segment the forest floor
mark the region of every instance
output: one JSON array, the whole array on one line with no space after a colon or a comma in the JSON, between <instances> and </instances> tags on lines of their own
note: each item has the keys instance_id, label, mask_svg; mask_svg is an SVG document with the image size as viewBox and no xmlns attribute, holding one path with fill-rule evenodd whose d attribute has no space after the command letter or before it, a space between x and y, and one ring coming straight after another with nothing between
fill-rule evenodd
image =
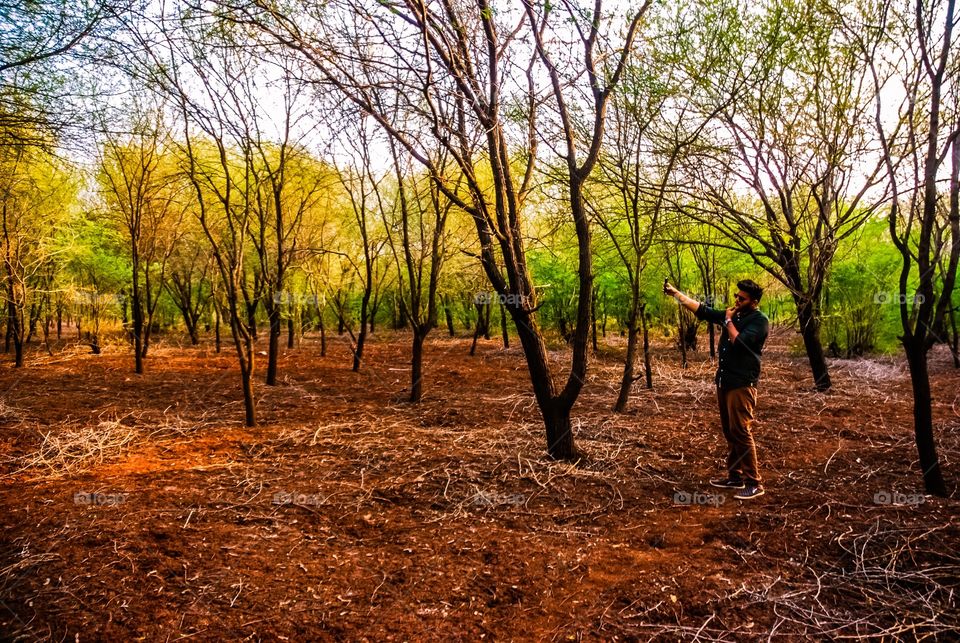
<instances>
[{"instance_id":1,"label":"forest floor","mask_svg":"<svg viewBox=\"0 0 960 643\"><path fill-rule=\"evenodd\" d=\"M94 356L83 346L29 354L27 368L0 367L0 640L108 641L241 640L715 640L873 638L950 640L960 628L960 373L939 348L931 356L939 453L953 498L923 496L913 440L910 384L902 357L831 361L835 387L828 394L813 392L806 361L790 352L797 335L780 329L766 348L756 431L767 495L744 504L706 482L722 472L723 449L715 407L712 364L705 350L692 354L690 368L680 369L678 353L659 338L654 351L654 389L636 388L627 414L612 413L624 342L613 336L591 366L584 392L574 409L576 440L585 457L576 464L550 461L521 351L490 339L469 357L469 339L434 336L427 342L425 400L417 406L406 403L408 337L379 331L368 346L361 373L350 372L349 344L334 337L324 358L313 336L281 358L279 386L256 386L260 427L244 428L236 356L231 347L158 345L137 377L127 347L117 344Z\"/></svg>"}]
</instances>

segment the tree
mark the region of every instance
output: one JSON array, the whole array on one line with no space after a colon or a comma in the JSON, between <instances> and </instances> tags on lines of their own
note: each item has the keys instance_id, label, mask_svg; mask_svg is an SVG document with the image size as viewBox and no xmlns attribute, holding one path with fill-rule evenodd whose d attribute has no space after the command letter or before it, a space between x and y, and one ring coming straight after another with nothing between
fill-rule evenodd
<instances>
[{"instance_id":1,"label":"tree","mask_svg":"<svg viewBox=\"0 0 960 643\"><path fill-rule=\"evenodd\" d=\"M382 254L389 240L380 225L384 216L374 218L378 206L382 211L384 207L381 191L386 178L376 175L373 167L371 141L366 119L361 115L357 126L349 130L357 136L349 139L350 164L339 173L340 182L348 196L350 209L358 238L344 237L346 244L354 247L358 241L361 248L360 256L356 258L351 247L341 247L337 253L345 260L343 274L349 269L361 283L361 293L359 311L359 326L356 336L345 318L345 304L342 290L337 291L337 311L341 327L349 332L352 345L353 361L352 370L360 371L368 330L373 328L372 320L376 311L376 300L381 289L385 267Z\"/></svg>"},{"instance_id":2,"label":"tree","mask_svg":"<svg viewBox=\"0 0 960 643\"><path fill-rule=\"evenodd\" d=\"M24 348L32 320L39 316L42 305L49 305L49 285L47 277L54 268L57 252L54 235L76 197L77 184L74 177L59 168L45 151L37 147L11 146L0 146L0 252L3 264L3 292L6 305L8 338L13 338L16 368L24 366Z\"/></svg>"},{"instance_id":3,"label":"tree","mask_svg":"<svg viewBox=\"0 0 960 643\"><path fill-rule=\"evenodd\" d=\"M306 5L298 14L288 14L266 0L252 0L238 7L221 4L233 19L258 28L278 43L296 50L324 82L368 114L429 173L438 190L473 218L480 244L481 263L494 291L501 295L516 326L547 435L547 450L554 458L576 458L569 414L582 388L587 366L587 344L593 282L590 223L583 204L583 187L600 154L607 102L618 84L638 26L649 2L605 33L600 29L611 21L598 1L588 10L568 0L539 10L525 2L521 10L494 9L484 0L472 6L409 0L369 4L354 0ZM556 383L536 316L536 293L526 261L524 243L524 209L537 165L537 142L542 137L557 144L562 179L578 241L579 290L571 369L562 388ZM453 160L462 175L464 191L457 190L434 154L440 148ZM396 105L411 117L399 123L390 118ZM545 87L538 86L537 66L548 79ZM329 56L329 52L350 52L350 56Z\"/></svg>"},{"instance_id":4,"label":"tree","mask_svg":"<svg viewBox=\"0 0 960 643\"><path fill-rule=\"evenodd\" d=\"M870 66L876 92L874 123L882 143L888 179L892 195L888 212L889 234L902 259L897 288L902 335L900 339L906 355L912 382L914 431L924 485L928 492L945 497L947 493L934 437L928 355L935 340L946 341L937 333L950 309L960 258L960 94L960 61L953 43L956 14L955 0L928 2L888 2L875 7L882 21L879 31L896 54L885 59L865 36L859 40L860 48ZM887 122L882 95L888 84L904 95L894 122ZM849 24L851 34L869 33L861 25Z\"/></svg>"},{"instance_id":5,"label":"tree","mask_svg":"<svg viewBox=\"0 0 960 643\"><path fill-rule=\"evenodd\" d=\"M93 37L108 33L115 25L115 17L129 6L129 0L86 0L82 2L64 2L60 0L0 0L0 14L3 24L0 34L0 145L46 145L52 142L45 134L56 133L71 122L62 87L70 81L70 74L61 73L64 62Z\"/></svg>"},{"instance_id":6,"label":"tree","mask_svg":"<svg viewBox=\"0 0 960 643\"><path fill-rule=\"evenodd\" d=\"M701 222L714 227L725 236L725 246L750 255L758 266L787 288L795 303L800 330L817 390L827 390L831 383L820 336L822 293L839 242L855 233L884 202L883 161L867 124L873 97L867 80L867 67L845 35L834 3L795 3L789 0L772 0L755 15L743 18L743 40L724 77L734 78L726 89L722 78L709 80L702 92L708 105L729 101L691 153L684 154L676 207Z\"/></svg>"},{"instance_id":7,"label":"tree","mask_svg":"<svg viewBox=\"0 0 960 643\"><path fill-rule=\"evenodd\" d=\"M395 206L388 208L381 205L381 211L385 216L385 226L388 231L395 231L394 235L388 236L398 275L397 293L403 316L412 328L411 381L409 401L415 403L420 402L423 394L423 347L428 334L437 324L437 297L442 267L448 255L446 225L453 203L443 195L428 177L417 177L410 167L409 159L401 151L395 140L391 139L389 145L396 181ZM386 218L389 209L390 219Z\"/></svg>"},{"instance_id":8,"label":"tree","mask_svg":"<svg viewBox=\"0 0 960 643\"><path fill-rule=\"evenodd\" d=\"M105 136L99 162L99 177L111 217L125 234L131 263L130 294L136 373L143 374L143 361L147 354L154 317L166 280L167 263L175 247L175 240L187 210L183 195L185 185L176 173L168 136L160 109L154 108L134 115L129 135L120 136L110 133Z\"/></svg>"}]
</instances>

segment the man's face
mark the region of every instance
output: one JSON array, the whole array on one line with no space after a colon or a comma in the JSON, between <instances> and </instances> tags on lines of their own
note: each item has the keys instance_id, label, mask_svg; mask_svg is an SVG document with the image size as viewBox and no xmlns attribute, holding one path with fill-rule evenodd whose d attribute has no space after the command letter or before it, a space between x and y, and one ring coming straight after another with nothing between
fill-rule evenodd
<instances>
[{"instance_id":1,"label":"man's face","mask_svg":"<svg viewBox=\"0 0 960 643\"><path fill-rule=\"evenodd\" d=\"M734 294L735 306L736 310L747 310L751 308L753 304L753 301L749 295L744 291L741 290Z\"/></svg>"}]
</instances>

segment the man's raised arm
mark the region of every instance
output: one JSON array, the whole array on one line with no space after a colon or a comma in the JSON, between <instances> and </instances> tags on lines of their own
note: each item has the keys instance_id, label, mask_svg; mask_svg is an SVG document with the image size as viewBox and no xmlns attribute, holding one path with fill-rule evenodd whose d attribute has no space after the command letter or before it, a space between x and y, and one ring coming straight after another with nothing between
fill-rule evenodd
<instances>
[{"instance_id":1,"label":"man's raised arm","mask_svg":"<svg viewBox=\"0 0 960 643\"><path fill-rule=\"evenodd\" d=\"M679 303L692 312L696 313L701 303L689 297L678 290L665 280L663 288L664 293L677 299Z\"/></svg>"}]
</instances>

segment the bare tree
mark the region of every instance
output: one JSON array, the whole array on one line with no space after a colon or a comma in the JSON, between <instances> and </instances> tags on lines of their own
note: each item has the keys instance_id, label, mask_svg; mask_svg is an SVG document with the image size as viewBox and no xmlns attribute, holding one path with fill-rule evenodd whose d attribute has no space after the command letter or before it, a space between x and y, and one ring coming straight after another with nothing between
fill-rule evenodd
<instances>
[{"instance_id":1,"label":"bare tree","mask_svg":"<svg viewBox=\"0 0 960 643\"><path fill-rule=\"evenodd\" d=\"M474 219L480 244L481 262L494 290L503 296L523 347L536 399L546 425L548 453L557 458L576 458L569 414L584 383L593 281L590 221L583 204L583 187L600 155L607 103L619 81L647 2L609 31L624 34L620 40L600 30L609 21L599 0L586 10L571 0L539 9L525 2L521 12L502 7L495 11L483 0L474 5L408 0L372 4L351 0L304 6L301 13L287 14L265 0L252 0L230 9L232 19L256 26L278 42L299 52L324 82L372 116L387 133L427 170L439 191ZM536 293L526 261L523 212L537 164L537 144L541 138L559 142L554 151L561 160L563 182L578 241L579 293L571 369L562 387L556 381L536 318ZM456 192L433 152L442 148L459 168L466 190ZM412 117L402 124L392 120L390 106L398 105ZM546 87L538 86L537 66L547 75ZM541 111L547 120L538 124Z\"/></svg>"},{"instance_id":2,"label":"bare tree","mask_svg":"<svg viewBox=\"0 0 960 643\"><path fill-rule=\"evenodd\" d=\"M99 175L109 211L126 237L131 263L130 297L136 373L144 373L143 360L147 354L154 317L165 284L167 262L173 252L178 229L186 213L182 195L184 184L176 174L162 112L154 107L135 115L129 134L106 133L99 158Z\"/></svg>"},{"instance_id":3,"label":"bare tree","mask_svg":"<svg viewBox=\"0 0 960 643\"><path fill-rule=\"evenodd\" d=\"M902 259L898 283L901 340L909 367L913 393L914 432L924 484L928 492L945 497L947 493L934 437L928 357L929 350L936 341L947 341L937 333L950 310L960 258L960 93L960 59L952 41L957 22L955 0L930 1L882 2L874 9L881 20L879 32L890 37L884 41L896 54L885 59L882 49L863 36L858 44L869 64L876 91L874 122L881 142L892 196L888 216L890 235ZM888 85L904 96L897 118L890 124L881 95ZM863 25L849 24L851 34L869 33Z\"/></svg>"},{"instance_id":4,"label":"bare tree","mask_svg":"<svg viewBox=\"0 0 960 643\"><path fill-rule=\"evenodd\" d=\"M410 403L420 402L423 394L423 348L427 336L437 324L438 302L438 290L442 268L448 254L446 225L453 203L442 194L428 176L419 177L413 172L408 159L394 140L390 138L389 145L396 182L395 206L389 208L381 205L387 231L395 230L397 234L388 236L398 275L397 284L397 297L404 318L411 325L412 335ZM391 217L387 219L388 209Z\"/></svg>"},{"instance_id":5,"label":"bare tree","mask_svg":"<svg viewBox=\"0 0 960 643\"><path fill-rule=\"evenodd\" d=\"M678 185L677 207L700 222L713 226L725 236L724 245L752 257L756 264L786 287L795 301L799 326L817 390L827 390L831 383L820 335L822 294L839 243L851 236L885 201L882 158L868 125L873 96L867 78L866 66L846 39L832 3L826 1L812 4L772 3L753 16L744 16L746 50L734 51L727 76L737 79L725 96L708 85L705 100L728 102L694 148L683 157L683 173ZM783 34L803 30L804 38L785 38Z\"/></svg>"}]
</instances>

